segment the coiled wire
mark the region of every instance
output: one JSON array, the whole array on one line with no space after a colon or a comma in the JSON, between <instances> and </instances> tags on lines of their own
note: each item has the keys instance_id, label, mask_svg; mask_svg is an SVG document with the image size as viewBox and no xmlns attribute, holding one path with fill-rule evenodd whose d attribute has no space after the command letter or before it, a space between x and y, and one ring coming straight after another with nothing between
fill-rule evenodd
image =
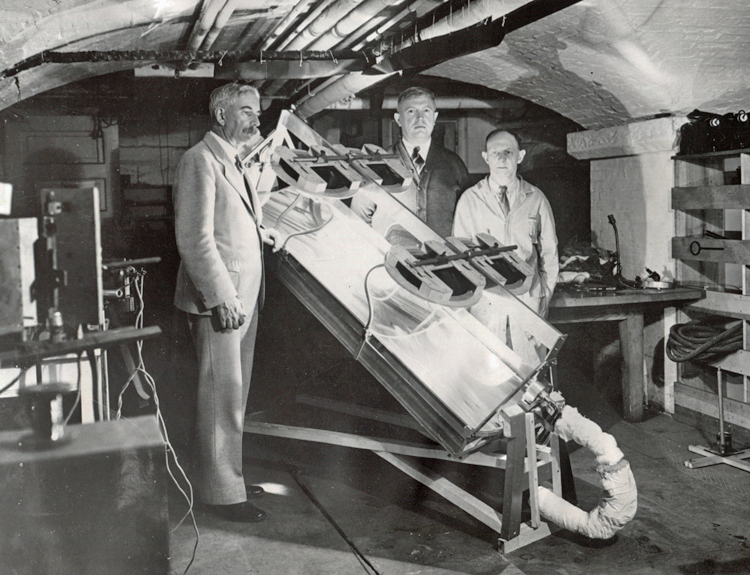
<instances>
[{"instance_id":1,"label":"coiled wire","mask_svg":"<svg viewBox=\"0 0 750 575\"><path fill-rule=\"evenodd\" d=\"M670 328L670 332L666 345L666 353L670 360L677 362L693 361L699 363L712 363L742 348L743 344L742 321L727 329L726 324L718 324L710 320L704 321L693 321L683 324L676 324Z\"/></svg>"}]
</instances>

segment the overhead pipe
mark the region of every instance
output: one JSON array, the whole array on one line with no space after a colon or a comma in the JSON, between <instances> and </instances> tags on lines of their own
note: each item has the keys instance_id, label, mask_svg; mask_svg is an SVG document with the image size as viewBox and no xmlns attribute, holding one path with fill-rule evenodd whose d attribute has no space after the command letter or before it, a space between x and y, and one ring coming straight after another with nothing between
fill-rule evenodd
<instances>
[{"instance_id":1,"label":"overhead pipe","mask_svg":"<svg viewBox=\"0 0 750 575\"><path fill-rule=\"evenodd\" d=\"M360 50L368 43L372 42L395 24L401 21L410 13L416 13L417 8L424 4L427 0L415 0L397 14L381 24L379 27L368 36L358 42L355 49ZM350 42L343 42L340 47L348 47L354 40ZM436 0L429 0L433 2Z\"/></svg>"},{"instance_id":2,"label":"overhead pipe","mask_svg":"<svg viewBox=\"0 0 750 575\"><path fill-rule=\"evenodd\" d=\"M287 45L285 49L290 50L302 49L306 47L316 40L335 25L355 8L363 2L363 0L336 0L313 21L304 29L299 32L291 42Z\"/></svg>"},{"instance_id":3,"label":"overhead pipe","mask_svg":"<svg viewBox=\"0 0 750 575\"><path fill-rule=\"evenodd\" d=\"M279 44L278 49L281 50L285 49L297 36L301 31L307 27L320 16L320 14L337 0L322 0L319 5L314 8L311 12L295 29L295 31Z\"/></svg>"},{"instance_id":4,"label":"overhead pipe","mask_svg":"<svg viewBox=\"0 0 750 575\"><path fill-rule=\"evenodd\" d=\"M205 46L204 50L208 50L212 46L219 34L226 24L237 4L237 0L204 0L200 13L191 33L188 43L188 51L192 52L196 52ZM180 69L185 70L193 64L194 60L190 60L180 65Z\"/></svg>"},{"instance_id":5,"label":"overhead pipe","mask_svg":"<svg viewBox=\"0 0 750 575\"><path fill-rule=\"evenodd\" d=\"M201 10L192 31L188 41L188 51L198 51L207 35L211 30L220 12L226 4L228 0L204 0Z\"/></svg>"},{"instance_id":6,"label":"overhead pipe","mask_svg":"<svg viewBox=\"0 0 750 575\"><path fill-rule=\"evenodd\" d=\"M296 30L280 43L278 47L279 50L285 50L289 44L297 38L302 30L306 29L311 23L316 21L323 12L337 0L322 0L319 5L315 7L307 17L296 27ZM264 95L273 96L286 84L286 80L277 80L270 83L263 91Z\"/></svg>"},{"instance_id":7,"label":"overhead pipe","mask_svg":"<svg viewBox=\"0 0 750 575\"><path fill-rule=\"evenodd\" d=\"M209 51L213 45L235 10L239 1L240 0L227 0L225 5L219 12L209 32L202 43L200 49L203 51Z\"/></svg>"},{"instance_id":8,"label":"overhead pipe","mask_svg":"<svg viewBox=\"0 0 750 575\"><path fill-rule=\"evenodd\" d=\"M360 72L346 74L325 88L317 91L314 95L303 102L296 108L296 113L303 118L307 118L331 105L372 86L386 79L395 73L365 75Z\"/></svg>"},{"instance_id":9,"label":"overhead pipe","mask_svg":"<svg viewBox=\"0 0 750 575\"><path fill-rule=\"evenodd\" d=\"M282 20L264 40L260 47L261 50L267 50L283 35L295 19L305 11L316 0L300 0L295 6Z\"/></svg>"},{"instance_id":10,"label":"overhead pipe","mask_svg":"<svg viewBox=\"0 0 750 575\"><path fill-rule=\"evenodd\" d=\"M468 97L450 97L436 96L435 101L437 110L482 109L494 109L505 108L510 100L498 99L484 99ZM370 100L366 98L355 97L357 98L348 98L343 102L338 102L328 107L328 109L341 110L366 110L371 109ZM388 96L383 99L382 106L379 108L385 110L395 110L397 107L398 96Z\"/></svg>"},{"instance_id":11,"label":"overhead pipe","mask_svg":"<svg viewBox=\"0 0 750 575\"><path fill-rule=\"evenodd\" d=\"M398 51L413 45L417 41L425 41L452 33L478 23L488 18L496 19L513 11L528 3L530 0L484 0L467 4L459 11L422 30L418 30L415 35L411 35L398 46Z\"/></svg>"},{"instance_id":12,"label":"overhead pipe","mask_svg":"<svg viewBox=\"0 0 750 575\"><path fill-rule=\"evenodd\" d=\"M355 31L365 25L372 19L385 9L400 2L402 0L365 0L364 2L347 14L341 19L331 28L310 45L310 49L319 50L326 50L335 46Z\"/></svg>"},{"instance_id":13,"label":"overhead pipe","mask_svg":"<svg viewBox=\"0 0 750 575\"><path fill-rule=\"evenodd\" d=\"M457 14L452 14L425 28L398 46L391 54L397 54L413 44L415 39L420 42L434 38L448 38L450 33L473 26L489 18L494 22L503 17L502 27L504 34L522 27L577 3L582 0L484 0L465 7ZM299 114L306 118L322 110L331 103L331 98L338 94L342 100L357 92L348 93L342 88L346 85L356 86L361 91L385 79L392 73L388 69L393 67L387 56L384 60L386 74L368 73L357 73L356 80L349 81L347 76L342 77L338 82L331 85L325 90L311 97L304 98L298 102ZM509 17L506 25L505 16Z\"/></svg>"},{"instance_id":14,"label":"overhead pipe","mask_svg":"<svg viewBox=\"0 0 750 575\"><path fill-rule=\"evenodd\" d=\"M356 72L347 75L325 89L308 98L303 98L298 105L297 112L302 118L307 118L321 111L330 105L370 87L389 77L392 74L364 74ZM447 33L476 24L487 18L489 10L496 10L495 19L504 16L512 9L528 0L490 0L486 2L476 2L483 7L466 10L459 16L450 16L440 21L420 32L420 38L431 38L441 35L433 33L433 30L449 30ZM399 46L396 51L411 45L411 39ZM351 92L350 88L358 88ZM461 24L460 28L457 23Z\"/></svg>"}]
</instances>

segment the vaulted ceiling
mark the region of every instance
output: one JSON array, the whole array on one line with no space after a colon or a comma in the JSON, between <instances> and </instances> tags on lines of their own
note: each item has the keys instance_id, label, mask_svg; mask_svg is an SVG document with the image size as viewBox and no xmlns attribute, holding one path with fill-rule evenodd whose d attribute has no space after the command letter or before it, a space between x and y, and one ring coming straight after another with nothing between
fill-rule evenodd
<instances>
[{"instance_id":1,"label":"vaulted ceiling","mask_svg":"<svg viewBox=\"0 0 750 575\"><path fill-rule=\"evenodd\" d=\"M52 88L85 78L129 69L183 76L202 74L253 81L264 94L294 105L305 117L398 73L425 73L497 89L545 106L588 128L604 127L665 113L684 113L696 108L721 114L748 106L750 46L750 4L729 0L454 0L14 0L12 8L0 8L0 109Z\"/></svg>"}]
</instances>

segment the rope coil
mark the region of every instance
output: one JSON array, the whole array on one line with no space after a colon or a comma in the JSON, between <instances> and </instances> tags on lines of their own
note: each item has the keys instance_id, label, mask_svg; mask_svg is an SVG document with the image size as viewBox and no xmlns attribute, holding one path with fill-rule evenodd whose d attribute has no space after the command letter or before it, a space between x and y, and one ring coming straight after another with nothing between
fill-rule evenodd
<instances>
[{"instance_id":1,"label":"rope coil","mask_svg":"<svg viewBox=\"0 0 750 575\"><path fill-rule=\"evenodd\" d=\"M742 348L743 344L742 321L727 329L725 324L718 324L707 321L692 321L684 324L676 324L671 327L669 337L666 343L666 352L669 359L675 362L693 361L699 363L712 363Z\"/></svg>"}]
</instances>

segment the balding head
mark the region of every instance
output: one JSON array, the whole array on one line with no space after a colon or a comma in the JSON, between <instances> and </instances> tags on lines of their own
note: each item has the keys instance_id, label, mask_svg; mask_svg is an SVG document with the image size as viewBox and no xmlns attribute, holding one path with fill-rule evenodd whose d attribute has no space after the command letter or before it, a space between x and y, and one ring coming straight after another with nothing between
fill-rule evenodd
<instances>
[{"instance_id":1,"label":"balding head","mask_svg":"<svg viewBox=\"0 0 750 575\"><path fill-rule=\"evenodd\" d=\"M517 170L524 157L526 152L520 148L520 144L517 136L505 130L499 129L490 133L485 140L485 151L481 153L483 158L487 163L490 170L490 178L498 185L509 186L517 177Z\"/></svg>"}]
</instances>

